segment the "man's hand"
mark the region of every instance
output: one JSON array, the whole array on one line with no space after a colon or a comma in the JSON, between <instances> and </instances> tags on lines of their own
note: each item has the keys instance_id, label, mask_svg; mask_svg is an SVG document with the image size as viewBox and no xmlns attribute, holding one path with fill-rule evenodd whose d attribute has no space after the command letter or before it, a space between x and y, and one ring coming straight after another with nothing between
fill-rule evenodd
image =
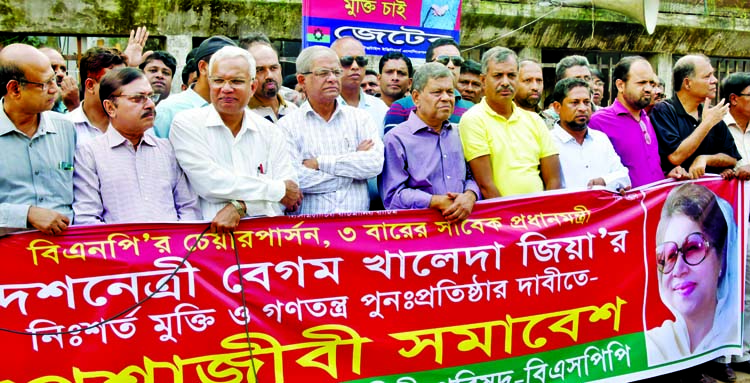
<instances>
[{"instance_id":1,"label":"man's hand","mask_svg":"<svg viewBox=\"0 0 750 383\"><path fill-rule=\"evenodd\" d=\"M685 169L680 166L676 166L668 173L667 177L670 178L677 180L681 180L690 179L690 175Z\"/></svg>"},{"instance_id":2,"label":"man's hand","mask_svg":"<svg viewBox=\"0 0 750 383\"><path fill-rule=\"evenodd\" d=\"M604 179L600 177L589 180L587 187L589 190L595 186L606 186L606 183Z\"/></svg>"},{"instance_id":3,"label":"man's hand","mask_svg":"<svg viewBox=\"0 0 750 383\"><path fill-rule=\"evenodd\" d=\"M729 104L722 99L713 107L709 107L710 99L707 98L704 104L704 108L702 116L703 121L707 122L710 129L721 121L722 121L729 109Z\"/></svg>"},{"instance_id":4,"label":"man's hand","mask_svg":"<svg viewBox=\"0 0 750 383\"><path fill-rule=\"evenodd\" d=\"M313 159L307 159L303 160L303 166L313 170L319 170L319 164L316 158L311 158Z\"/></svg>"},{"instance_id":5,"label":"man's hand","mask_svg":"<svg viewBox=\"0 0 750 383\"><path fill-rule=\"evenodd\" d=\"M468 218L472 211L476 200L476 195L471 191L467 191L463 193L455 193L449 192L447 196L453 200L452 204L442 212L445 219L451 224L463 221Z\"/></svg>"},{"instance_id":6,"label":"man's hand","mask_svg":"<svg viewBox=\"0 0 750 383\"><path fill-rule=\"evenodd\" d=\"M735 177L735 172L733 168L729 168L724 170L720 173L721 178L725 180L730 180Z\"/></svg>"},{"instance_id":7,"label":"man's hand","mask_svg":"<svg viewBox=\"0 0 750 383\"><path fill-rule=\"evenodd\" d=\"M285 180L286 192L284 196L280 201L286 208L286 212L293 212L297 210L302 202L303 196L297 184L293 181L289 180Z\"/></svg>"},{"instance_id":8,"label":"man's hand","mask_svg":"<svg viewBox=\"0 0 750 383\"><path fill-rule=\"evenodd\" d=\"M365 151L369 150L374 147L374 143L372 139L366 139L361 142L357 145L356 151Z\"/></svg>"},{"instance_id":9,"label":"man's hand","mask_svg":"<svg viewBox=\"0 0 750 383\"><path fill-rule=\"evenodd\" d=\"M127 64L131 67L138 67L146 57L153 53L152 51L143 52L144 47L149 35L146 27L139 27L135 30L131 30L127 47L123 52L128 60Z\"/></svg>"},{"instance_id":10,"label":"man's hand","mask_svg":"<svg viewBox=\"0 0 750 383\"><path fill-rule=\"evenodd\" d=\"M241 218L235 207L230 203L229 203L218 212L211 222L210 231L217 234L232 233L239 224Z\"/></svg>"},{"instance_id":11,"label":"man's hand","mask_svg":"<svg viewBox=\"0 0 750 383\"><path fill-rule=\"evenodd\" d=\"M706 164L706 160L704 156L700 155L701 156L696 157L689 169L690 178L695 179L702 177L705 173Z\"/></svg>"},{"instance_id":12,"label":"man's hand","mask_svg":"<svg viewBox=\"0 0 750 383\"><path fill-rule=\"evenodd\" d=\"M65 76L61 84L61 95L63 103L66 107L69 112L77 108L80 104L79 89L76 81L73 77L69 76Z\"/></svg>"},{"instance_id":13,"label":"man's hand","mask_svg":"<svg viewBox=\"0 0 750 383\"><path fill-rule=\"evenodd\" d=\"M447 195L433 195L431 198L429 207L438 210L442 215L453 203L453 198L446 194Z\"/></svg>"},{"instance_id":14,"label":"man's hand","mask_svg":"<svg viewBox=\"0 0 750 383\"><path fill-rule=\"evenodd\" d=\"M28 211L27 216L27 221L31 226L48 235L53 235L60 234L67 229L70 222L69 218L53 210L31 206Z\"/></svg>"},{"instance_id":15,"label":"man's hand","mask_svg":"<svg viewBox=\"0 0 750 383\"><path fill-rule=\"evenodd\" d=\"M738 168L735 172L735 176L739 179L743 181L745 181L750 180L750 165L746 165Z\"/></svg>"}]
</instances>

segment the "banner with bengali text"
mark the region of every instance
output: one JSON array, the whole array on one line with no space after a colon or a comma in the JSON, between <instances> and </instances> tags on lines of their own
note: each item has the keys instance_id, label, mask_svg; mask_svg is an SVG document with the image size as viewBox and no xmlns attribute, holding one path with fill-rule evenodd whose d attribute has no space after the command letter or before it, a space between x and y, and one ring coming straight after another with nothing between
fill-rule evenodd
<instances>
[{"instance_id":1,"label":"banner with bengali text","mask_svg":"<svg viewBox=\"0 0 750 383\"><path fill-rule=\"evenodd\" d=\"M424 59L427 48L432 41L443 37L452 38L459 43L460 27L461 0L303 0L302 11L303 24L302 29L303 47L318 45L330 46L336 39L347 36L352 36L363 43L366 54L381 56L393 51L398 51L411 58Z\"/></svg>"},{"instance_id":2,"label":"banner with bengali text","mask_svg":"<svg viewBox=\"0 0 750 383\"><path fill-rule=\"evenodd\" d=\"M199 382L524 383L582 381L626 381L658 375L740 351L747 195L742 183L709 177L692 183L662 182L619 195L604 191L561 192L478 203L469 220L452 226L432 209L339 215L245 219L233 236L204 233L205 223L115 225L72 228L63 236L45 236L33 231L0 238L0 248L6 265L0 273L0 343L3 347L0 382ZM661 218L667 198L697 199L683 185L696 185L719 202L708 229L675 214ZM675 267L667 274L657 271L657 238L677 244ZM700 340L684 318L703 319L712 329ZM726 246L719 246L717 231L724 229ZM708 237L695 245L695 233Z\"/></svg>"}]
</instances>

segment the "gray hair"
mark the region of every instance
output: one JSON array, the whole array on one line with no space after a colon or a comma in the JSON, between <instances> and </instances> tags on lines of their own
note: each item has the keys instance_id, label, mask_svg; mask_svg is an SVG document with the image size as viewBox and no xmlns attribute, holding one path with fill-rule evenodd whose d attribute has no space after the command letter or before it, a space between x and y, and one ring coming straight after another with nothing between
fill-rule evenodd
<instances>
[{"instance_id":1,"label":"gray hair","mask_svg":"<svg viewBox=\"0 0 750 383\"><path fill-rule=\"evenodd\" d=\"M251 80L255 80L256 68L256 63L252 55L246 50L236 46L224 46L213 54L209 62L208 71L208 75L211 76L213 72L214 65L221 60L231 58L243 57L249 65L249 71L248 75Z\"/></svg>"},{"instance_id":2,"label":"gray hair","mask_svg":"<svg viewBox=\"0 0 750 383\"><path fill-rule=\"evenodd\" d=\"M453 78L452 72L446 66L436 62L430 62L419 67L415 72L413 78L413 84L412 88L417 91L422 92L430 79Z\"/></svg>"},{"instance_id":3,"label":"gray hair","mask_svg":"<svg viewBox=\"0 0 750 383\"><path fill-rule=\"evenodd\" d=\"M302 50L298 56L296 62L296 69L298 74L306 73L312 71L313 61L321 57L328 56L333 57L338 63L339 59L338 56L334 50L328 47L320 46L312 46Z\"/></svg>"},{"instance_id":4,"label":"gray hair","mask_svg":"<svg viewBox=\"0 0 750 383\"><path fill-rule=\"evenodd\" d=\"M513 58L516 64L517 70L519 61L517 54L512 50L505 47L497 46L492 48L483 54L482 59L482 73L486 74L489 66L489 62L492 61L499 63L508 61L508 59Z\"/></svg>"},{"instance_id":5,"label":"gray hair","mask_svg":"<svg viewBox=\"0 0 750 383\"><path fill-rule=\"evenodd\" d=\"M570 55L572 56L567 56L560 60L556 66L556 71L555 69L556 77L556 81L563 79L565 73L569 68L578 66L582 66L589 67L589 62L586 57L578 55Z\"/></svg>"},{"instance_id":6,"label":"gray hair","mask_svg":"<svg viewBox=\"0 0 750 383\"><path fill-rule=\"evenodd\" d=\"M679 59L675 64L673 70L673 89L676 93L681 90L683 85L684 79L693 77L695 75L696 63L700 60L704 60L710 64L710 59L706 56L702 54L690 54Z\"/></svg>"}]
</instances>

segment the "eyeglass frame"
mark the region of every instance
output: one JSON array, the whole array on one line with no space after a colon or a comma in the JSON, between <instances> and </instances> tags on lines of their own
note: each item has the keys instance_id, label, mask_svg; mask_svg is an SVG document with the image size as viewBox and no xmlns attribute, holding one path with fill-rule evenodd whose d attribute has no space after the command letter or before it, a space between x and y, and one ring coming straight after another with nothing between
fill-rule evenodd
<instances>
[{"instance_id":1,"label":"eyeglass frame","mask_svg":"<svg viewBox=\"0 0 750 383\"><path fill-rule=\"evenodd\" d=\"M700 232L695 232L688 234L683 242L682 246L677 245L677 243L673 241L668 241L664 242L657 246L657 255L659 247L665 245L663 244L672 243L677 246L677 251L678 257L681 253L683 261L690 266L697 266L704 262L708 254L709 250L712 246L710 242L706 237L704 233ZM702 257L699 261L695 263L691 263L687 260L687 256L684 248L687 243L689 237L695 235L699 235L703 239L702 242L704 245L704 253ZM674 259L676 260L672 263L672 267L666 272L662 271L667 268L659 264L657 256L657 270L663 275L667 275L673 271L675 266L677 262L677 258Z\"/></svg>"},{"instance_id":2,"label":"eyeglass frame","mask_svg":"<svg viewBox=\"0 0 750 383\"><path fill-rule=\"evenodd\" d=\"M160 98L161 94L159 93L152 93L150 94L128 94L110 95L110 99L112 98L127 97L129 101L130 101L138 105L145 105L147 99L150 99L155 105ZM139 98L141 101L135 101L131 98Z\"/></svg>"},{"instance_id":3,"label":"eyeglass frame","mask_svg":"<svg viewBox=\"0 0 750 383\"><path fill-rule=\"evenodd\" d=\"M210 85L217 87L222 88L228 83L231 89L238 89L246 85L255 81L255 77L251 77L250 79L246 79L241 77L236 77L228 80L220 77L214 76L209 76L208 79L210 81ZM232 81L238 80L241 79L245 81L242 85L236 85L232 84ZM216 80L221 80L224 82L220 85L216 84Z\"/></svg>"},{"instance_id":4,"label":"eyeglass frame","mask_svg":"<svg viewBox=\"0 0 750 383\"><path fill-rule=\"evenodd\" d=\"M309 75L311 74L319 78L324 79L328 78L332 74L338 79L343 78L344 71L341 69L318 68L317 70L300 73L302 75ZM324 74L318 72L328 72Z\"/></svg>"},{"instance_id":5,"label":"eyeglass frame","mask_svg":"<svg viewBox=\"0 0 750 383\"><path fill-rule=\"evenodd\" d=\"M31 81L24 79L13 79L19 83L24 84L30 84L37 85L41 86L42 90L43 91L47 91L53 86L51 85L57 86L56 77L57 76L54 76L49 80L45 82L37 82Z\"/></svg>"},{"instance_id":6,"label":"eyeglass frame","mask_svg":"<svg viewBox=\"0 0 750 383\"><path fill-rule=\"evenodd\" d=\"M355 61L359 67L365 67L369 64L369 59L365 56L354 56L349 55L345 56L341 56L339 60L342 67L350 67Z\"/></svg>"}]
</instances>

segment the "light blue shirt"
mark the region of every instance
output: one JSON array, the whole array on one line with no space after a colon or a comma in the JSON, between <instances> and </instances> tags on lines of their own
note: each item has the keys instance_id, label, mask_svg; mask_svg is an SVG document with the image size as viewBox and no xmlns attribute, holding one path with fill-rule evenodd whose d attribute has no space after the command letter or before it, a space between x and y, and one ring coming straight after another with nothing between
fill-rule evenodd
<instances>
[{"instance_id":1,"label":"light blue shirt","mask_svg":"<svg viewBox=\"0 0 750 383\"><path fill-rule=\"evenodd\" d=\"M156 115L154 123L153 132L156 137L169 139L169 132L174 116L179 112L185 110L202 107L208 105L208 102L204 99L191 88L182 92L171 96L158 104L156 108Z\"/></svg>"},{"instance_id":2,"label":"light blue shirt","mask_svg":"<svg viewBox=\"0 0 750 383\"><path fill-rule=\"evenodd\" d=\"M61 114L49 111L41 113L38 129L31 138L19 131L3 110L0 113L0 228L27 228L27 216L29 208L33 206L54 210L73 219L73 170L76 136L73 124ZM0 105L4 104L4 99L0 99ZM0 233L8 231L0 229Z\"/></svg>"}]
</instances>

